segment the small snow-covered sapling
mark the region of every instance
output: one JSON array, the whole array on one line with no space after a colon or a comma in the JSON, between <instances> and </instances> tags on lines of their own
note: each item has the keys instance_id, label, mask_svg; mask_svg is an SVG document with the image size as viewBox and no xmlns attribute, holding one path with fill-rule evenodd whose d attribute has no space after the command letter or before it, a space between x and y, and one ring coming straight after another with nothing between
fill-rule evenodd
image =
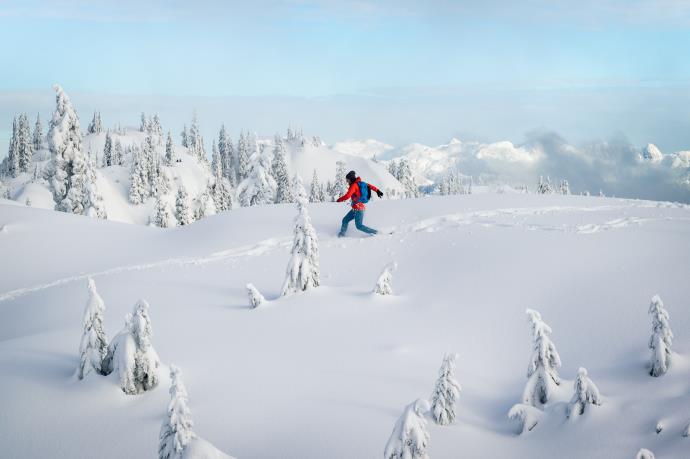
<instances>
[{"instance_id":1,"label":"small snow-covered sapling","mask_svg":"<svg viewBox=\"0 0 690 459\"><path fill-rule=\"evenodd\" d=\"M250 307L253 309L258 307L265 303L266 301L263 295L258 291L253 284L250 283L246 285L248 296Z\"/></svg>"},{"instance_id":2,"label":"small snow-covered sapling","mask_svg":"<svg viewBox=\"0 0 690 459\"><path fill-rule=\"evenodd\" d=\"M97 291L95 281L89 277L88 282L88 289L89 297L85 308L83 320L83 332L79 347L80 359L77 374L78 379L83 379L89 374L93 372L100 374L104 374L104 360L107 354L108 343L106 335L103 327L105 306L104 302Z\"/></svg>"},{"instance_id":3,"label":"small snow-covered sapling","mask_svg":"<svg viewBox=\"0 0 690 459\"><path fill-rule=\"evenodd\" d=\"M429 411L429 404L427 400L419 399L414 402L406 406L402 414L396 423L384 451L384 459L428 459L427 449L429 444L430 437L427 428L427 423L424 417L425 413Z\"/></svg>"},{"instance_id":4,"label":"small snow-covered sapling","mask_svg":"<svg viewBox=\"0 0 690 459\"><path fill-rule=\"evenodd\" d=\"M660 376L666 373L671 363L671 350L673 335L669 325L669 315L664 306L662 301L657 294L652 299L649 309L649 313L652 319L652 334L649 341L649 347L652 351L650 365L650 375L656 377Z\"/></svg>"},{"instance_id":5,"label":"small snow-covered sapling","mask_svg":"<svg viewBox=\"0 0 690 459\"><path fill-rule=\"evenodd\" d=\"M508 414L509 418L520 422L520 429L519 434L524 434L534 429L540 420L543 413L543 411L533 406L525 404L515 404L510 410Z\"/></svg>"},{"instance_id":6,"label":"small snow-covered sapling","mask_svg":"<svg viewBox=\"0 0 690 459\"><path fill-rule=\"evenodd\" d=\"M455 409L455 405L458 399L461 388L454 375L455 361L458 355L453 353L445 356L443 360L431 399L431 415L435 423L441 425L448 425L454 422L456 416Z\"/></svg>"},{"instance_id":7,"label":"small snow-covered sapling","mask_svg":"<svg viewBox=\"0 0 690 459\"><path fill-rule=\"evenodd\" d=\"M188 401L188 396L186 388L181 377L181 372L178 367L171 365L170 370L170 374L171 386L169 390L170 396L170 401L168 405L166 417L164 418L159 435L159 459L173 459L182 458L185 449L195 436L192 429L193 425L190 411L187 405Z\"/></svg>"},{"instance_id":8,"label":"small snow-covered sapling","mask_svg":"<svg viewBox=\"0 0 690 459\"><path fill-rule=\"evenodd\" d=\"M397 264L394 262L385 266L378 278L376 284L374 288L373 293L384 296L393 294L392 285L392 281L393 273L397 268Z\"/></svg>"},{"instance_id":9,"label":"small snow-covered sapling","mask_svg":"<svg viewBox=\"0 0 690 459\"><path fill-rule=\"evenodd\" d=\"M601 397L598 389L588 376L587 369L580 367L574 383L574 394L568 406L566 414L568 418L574 418L585 413L587 405L601 405Z\"/></svg>"},{"instance_id":10,"label":"small snow-covered sapling","mask_svg":"<svg viewBox=\"0 0 690 459\"><path fill-rule=\"evenodd\" d=\"M641 448L638 452L635 459L655 459L655 455L649 450L644 448Z\"/></svg>"},{"instance_id":11,"label":"small snow-covered sapling","mask_svg":"<svg viewBox=\"0 0 690 459\"><path fill-rule=\"evenodd\" d=\"M527 370L528 381L523 393L523 403L534 406L542 405L548 402L551 396L554 386L560 385L560 380L557 370L561 365L561 360L554 344L550 339L551 329L541 318L540 313L535 310L527 309L527 313L531 329L533 342L533 353Z\"/></svg>"}]
</instances>

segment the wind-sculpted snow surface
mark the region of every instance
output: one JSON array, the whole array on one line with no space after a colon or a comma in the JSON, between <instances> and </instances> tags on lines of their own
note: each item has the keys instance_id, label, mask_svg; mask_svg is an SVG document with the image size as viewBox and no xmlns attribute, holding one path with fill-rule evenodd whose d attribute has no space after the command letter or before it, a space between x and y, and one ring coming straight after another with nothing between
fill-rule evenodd
<instances>
[{"instance_id":1,"label":"wind-sculpted snow surface","mask_svg":"<svg viewBox=\"0 0 690 459\"><path fill-rule=\"evenodd\" d=\"M166 229L121 224L0 202L0 402L0 456L11 458L90 458L155 457L169 396L169 363L180 365L192 394L195 428L207 441L192 440L188 451L206 454L205 444L242 458L380 457L404 407L418 397L431 397L440 358L451 349L461 352L453 373L462 386L453 424L440 426L427 417L428 441L424 450L431 458L488 457L632 458L643 447L664 458L687 458L690 393L690 292L690 209L683 205L592 197L506 194L479 194L390 201L371 201L366 222L393 235L335 237L346 206L329 203L307 205L310 219L319 241L319 288L284 297L280 295L294 235L295 205L262 206L223 212L186 226ZM139 297L148 300L154 333L152 343L160 358L158 385L133 396L121 391L120 373L76 379L89 275L94 279L106 308L101 314L104 336L121 342L123 365L137 354L135 338L117 339L124 318ZM512 420L506 415L523 394L526 367L533 349L524 320L527 308L537 308L552 329L561 359L560 378L543 409L518 404ZM668 309L674 333L672 363L662 377L649 377L650 298L658 293ZM579 366L586 367L605 398L600 406L588 405L574 423L565 420ZM372 295L372 287L383 266L395 260L394 296ZM247 286L251 282L271 306L249 309ZM590 233L576 231L580 225L610 226Z\"/></svg>"}]
</instances>

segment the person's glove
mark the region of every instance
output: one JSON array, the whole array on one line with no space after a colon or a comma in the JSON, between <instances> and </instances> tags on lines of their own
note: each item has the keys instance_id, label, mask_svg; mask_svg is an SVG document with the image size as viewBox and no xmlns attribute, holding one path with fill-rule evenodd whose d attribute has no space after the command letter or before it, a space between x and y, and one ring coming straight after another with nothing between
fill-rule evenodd
<instances>
[{"instance_id":1,"label":"person's glove","mask_svg":"<svg viewBox=\"0 0 690 459\"><path fill-rule=\"evenodd\" d=\"M376 192L379 198L383 198L382 197L384 193L382 191L378 190Z\"/></svg>"}]
</instances>

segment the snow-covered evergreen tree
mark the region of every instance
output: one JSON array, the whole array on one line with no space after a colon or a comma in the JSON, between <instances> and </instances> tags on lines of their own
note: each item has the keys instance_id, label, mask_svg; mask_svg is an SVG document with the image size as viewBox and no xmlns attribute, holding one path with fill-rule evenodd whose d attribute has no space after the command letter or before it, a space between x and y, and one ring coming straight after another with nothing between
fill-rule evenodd
<instances>
[{"instance_id":1,"label":"snow-covered evergreen tree","mask_svg":"<svg viewBox=\"0 0 690 459\"><path fill-rule=\"evenodd\" d=\"M287 166L285 154L285 147L282 139L277 133L274 138L273 160L271 166L271 173L276 183L276 194L275 203L286 203L293 202L294 200L291 181L287 170Z\"/></svg>"},{"instance_id":2,"label":"snow-covered evergreen tree","mask_svg":"<svg viewBox=\"0 0 690 459\"><path fill-rule=\"evenodd\" d=\"M96 190L96 182L89 183L96 175L89 173L89 162L83 150L81 134L78 117L72 106L69 98L60 86L55 85L56 95L56 107L50 125L48 140L51 156L51 162L48 172L48 178L57 204L56 209L65 212L79 214L85 214L89 207L92 207L89 190Z\"/></svg>"},{"instance_id":3,"label":"snow-covered evergreen tree","mask_svg":"<svg viewBox=\"0 0 690 459\"><path fill-rule=\"evenodd\" d=\"M320 285L318 239L307 210L308 204L305 191L299 176L295 176L293 181L298 213L295 218L294 237L291 253L291 257L287 267L286 278L282 290L282 296L316 287Z\"/></svg>"},{"instance_id":4,"label":"snow-covered evergreen tree","mask_svg":"<svg viewBox=\"0 0 690 459\"><path fill-rule=\"evenodd\" d=\"M3 174L13 177L17 177L20 172L18 150L18 137L17 120L15 116L13 120L12 133L9 144L8 153L7 157L3 161Z\"/></svg>"},{"instance_id":5,"label":"snow-covered evergreen tree","mask_svg":"<svg viewBox=\"0 0 690 459\"><path fill-rule=\"evenodd\" d=\"M574 383L574 394L568 406L566 414L568 418L580 416L585 412L587 405L602 405L601 397L598 389L588 376L587 369L580 367Z\"/></svg>"},{"instance_id":6,"label":"snow-covered evergreen tree","mask_svg":"<svg viewBox=\"0 0 690 459\"><path fill-rule=\"evenodd\" d=\"M343 195L347 192L348 187L346 182L345 177L347 173L346 167L346 163L343 161L336 161L336 168L335 179L333 183L332 196L339 197Z\"/></svg>"},{"instance_id":7,"label":"snow-covered evergreen tree","mask_svg":"<svg viewBox=\"0 0 690 459\"><path fill-rule=\"evenodd\" d=\"M85 308L83 320L83 332L79 348L80 358L77 373L78 379L83 379L92 372L99 374L104 374L104 369L103 364L106 357L108 344L106 335L103 325L104 320L103 316L105 309L105 303L98 293L93 279L88 278L88 287L89 297Z\"/></svg>"},{"instance_id":8,"label":"snow-covered evergreen tree","mask_svg":"<svg viewBox=\"0 0 690 459\"><path fill-rule=\"evenodd\" d=\"M552 194L554 191L549 177L548 175L545 182L542 175L541 177L540 175L539 180L537 187L537 192L540 194Z\"/></svg>"},{"instance_id":9,"label":"snow-covered evergreen tree","mask_svg":"<svg viewBox=\"0 0 690 459\"><path fill-rule=\"evenodd\" d=\"M570 195L571 194L568 181L569 180L565 179L561 181L560 186L560 194L566 195Z\"/></svg>"},{"instance_id":10,"label":"snow-covered evergreen tree","mask_svg":"<svg viewBox=\"0 0 690 459\"><path fill-rule=\"evenodd\" d=\"M176 156L173 142L171 133L169 130L166 141L165 160L167 166L172 166L178 161Z\"/></svg>"},{"instance_id":11,"label":"snow-covered evergreen tree","mask_svg":"<svg viewBox=\"0 0 690 459\"><path fill-rule=\"evenodd\" d=\"M85 176L84 200L83 202L84 210L83 214L92 218L96 218L107 219L107 214L104 201L97 187L97 170L94 158L88 158Z\"/></svg>"},{"instance_id":12,"label":"snow-covered evergreen tree","mask_svg":"<svg viewBox=\"0 0 690 459\"><path fill-rule=\"evenodd\" d=\"M119 139L115 139L113 146L112 155L112 165L122 166L124 162L124 154L122 145Z\"/></svg>"},{"instance_id":13,"label":"snow-covered evergreen tree","mask_svg":"<svg viewBox=\"0 0 690 459\"><path fill-rule=\"evenodd\" d=\"M214 142L213 151L212 173L214 177L214 181L211 187L210 192L213 199L216 210L219 212L231 209L233 205L232 190L229 180L224 176L223 169L223 159Z\"/></svg>"},{"instance_id":14,"label":"snow-covered evergreen tree","mask_svg":"<svg viewBox=\"0 0 690 459\"><path fill-rule=\"evenodd\" d=\"M144 152L134 145L131 150L132 160L132 164L130 172L130 182L129 199L132 204L140 204L144 202L149 195L150 189L148 178L148 166L145 152Z\"/></svg>"},{"instance_id":15,"label":"snow-covered evergreen tree","mask_svg":"<svg viewBox=\"0 0 690 459\"><path fill-rule=\"evenodd\" d=\"M561 385L557 370L561 365L560 357L550 337L552 330L542 319L540 313L534 310L528 309L527 313L531 328L533 343L533 351L527 373L528 381L523 393L523 403L537 407L548 402L551 397L554 385Z\"/></svg>"},{"instance_id":16,"label":"snow-covered evergreen tree","mask_svg":"<svg viewBox=\"0 0 690 459\"><path fill-rule=\"evenodd\" d=\"M228 179L231 188L233 188L237 182L237 169L236 164L235 151L231 137L228 134L223 124L219 132L218 145L219 155L220 153L223 169L222 167L223 176Z\"/></svg>"},{"instance_id":17,"label":"snow-covered evergreen tree","mask_svg":"<svg viewBox=\"0 0 690 459\"><path fill-rule=\"evenodd\" d=\"M160 119L157 113L155 113L150 123L150 132L155 138L157 144L160 145L162 144L163 135L163 131Z\"/></svg>"},{"instance_id":18,"label":"snow-covered evergreen tree","mask_svg":"<svg viewBox=\"0 0 690 459\"><path fill-rule=\"evenodd\" d=\"M193 425L190 411L188 407L188 394L185 386L182 380L181 371L174 365L170 365L170 374L171 386L169 390L170 396L170 400L167 410L167 414L162 424L159 436L159 459L183 459L185 450L192 440L196 437L192 429Z\"/></svg>"},{"instance_id":19,"label":"snow-covered evergreen tree","mask_svg":"<svg viewBox=\"0 0 690 459\"><path fill-rule=\"evenodd\" d=\"M652 299L650 304L649 311L652 321L652 334L649 341L649 347L652 351L650 366L650 375L656 377L660 376L666 373L671 363L672 347L673 334L669 325L669 315L660 297L656 294Z\"/></svg>"},{"instance_id":20,"label":"snow-covered evergreen tree","mask_svg":"<svg viewBox=\"0 0 690 459\"><path fill-rule=\"evenodd\" d=\"M445 355L440 369L439 374L431 399L431 408L430 413L436 424L443 425L448 425L454 422L456 417L455 410L455 405L458 399L461 388L454 375L455 361L458 355L453 353Z\"/></svg>"},{"instance_id":21,"label":"snow-covered evergreen tree","mask_svg":"<svg viewBox=\"0 0 690 459\"><path fill-rule=\"evenodd\" d=\"M36 152L41 149L43 145L43 129L42 124L40 118L40 114L37 114L36 121L34 126L34 130L32 135L33 147Z\"/></svg>"},{"instance_id":22,"label":"snow-covered evergreen tree","mask_svg":"<svg viewBox=\"0 0 690 459\"><path fill-rule=\"evenodd\" d=\"M521 423L520 434L524 434L534 429L540 420L543 414L543 411L529 404L515 404L510 410L508 414L509 418L517 421Z\"/></svg>"},{"instance_id":23,"label":"snow-covered evergreen tree","mask_svg":"<svg viewBox=\"0 0 690 459\"><path fill-rule=\"evenodd\" d=\"M104 167L113 165L113 143L111 134L110 130L107 130L105 138L103 156L103 163Z\"/></svg>"},{"instance_id":24,"label":"snow-covered evergreen tree","mask_svg":"<svg viewBox=\"0 0 690 459\"><path fill-rule=\"evenodd\" d=\"M247 176L238 186L237 191L240 205L244 207L248 206L270 204L274 202L276 189L276 183L270 173L270 165L269 160L264 153L261 151L253 153Z\"/></svg>"},{"instance_id":25,"label":"snow-covered evergreen tree","mask_svg":"<svg viewBox=\"0 0 690 459\"><path fill-rule=\"evenodd\" d=\"M33 155L33 141L31 137L31 132L27 114L21 114L18 119L17 132L17 151L19 172L28 172L32 169Z\"/></svg>"},{"instance_id":26,"label":"snow-covered evergreen tree","mask_svg":"<svg viewBox=\"0 0 690 459\"><path fill-rule=\"evenodd\" d=\"M236 175L238 183L242 181L247 178L249 171L249 156L248 149L247 140L243 131L241 131L240 136L238 141L237 154L237 166Z\"/></svg>"},{"instance_id":27,"label":"snow-covered evergreen tree","mask_svg":"<svg viewBox=\"0 0 690 459\"><path fill-rule=\"evenodd\" d=\"M197 159L202 162L207 162L206 154L203 139L201 135L198 123L197 116L196 112L194 112L192 117L192 121L187 138L187 141L190 154Z\"/></svg>"},{"instance_id":28,"label":"snow-covered evergreen tree","mask_svg":"<svg viewBox=\"0 0 690 459\"><path fill-rule=\"evenodd\" d=\"M397 421L385 448L384 453L384 459L429 459L427 449L429 444L430 436L427 429L427 423L423 415L429 410L429 403L425 400L419 399L406 407L401 416Z\"/></svg>"},{"instance_id":29,"label":"snow-covered evergreen tree","mask_svg":"<svg viewBox=\"0 0 690 459\"><path fill-rule=\"evenodd\" d=\"M383 295L393 295L392 284L393 273L397 267L396 263L391 263L386 265L379 276L373 291L374 294Z\"/></svg>"},{"instance_id":30,"label":"snow-covered evergreen tree","mask_svg":"<svg viewBox=\"0 0 690 459\"><path fill-rule=\"evenodd\" d=\"M156 214L155 213L154 223L156 227L166 228L175 226L176 220L168 204L161 193L157 197L155 210Z\"/></svg>"},{"instance_id":31,"label":"snow-covered evergreen tree","mask_svg":"<svg viewBox=\"0 0 690 459\"><path fill-rule=\"evenodd\" d=\"M180 226L191 224L193 220L192 219L189 202L189 198L185 187L181 184L178 189L176 200L176 207L175 216Z\"/></svg>"},{"instance_id":32,"label":"snow-covered evergreen tree","mask_svg":"<svg viewBox=\"0 0 690 459\"><path fill-rule=\"evenodd\" d=\"M388 171L391 175L397 179L399 175L398 174L398 169L397 164L395 160L391 160L388 164Z\"/></svg>"},{"instance_id":33,"label":"snow-covered evergreen tree","mask_svg":"<svg viewBox=\"0 0 690 459\"><path fill-rule=\"evenodd\" d=\"M139 128L140 132L148 132L149 130L149 123L147 118L144 112L142 112L140 116L140 126Z\"/></svg>"},{"instance_id":34,"label":"snow-covered evergreen tree","mask_svg":"<svg viewBox=\"0 0 690 459\"><path fill-rule=\"evenodd\" d=\"M92 134L99 134L103 131L100 112L94 111L93 117L90 123L87 128L87 133Z\"/></svg>"},{"instance_id":35,"label":"snow-covered evergreen tree","mask_svg":"<svg viewBox=\"0 0 690 459\"><path fill-rule=\"evenodd\" d=\"M248 296L250 307L253 309L258 307L265 303L266 301L264 297L253 284L250 283L246 285Z\"/></svg>"},{"instance_id":36,"label":"snow-covered evergreen tree","mask_svg":"<svg viewBox=\"0 0 690 459\"><path fill-rule=\"evenodd\" d=\"M419 188L417 185L415 180L407 158L403 157L400 161L398 168L398 179L400 183L401 183L405 190L405 197L410 198L414 198L419 197Z\"/></svg>"},{"instance_id":37,"label":"snow-covered evergreen tree","mask_svg":"<svg viewBox=\"0 0 690 459\"><path fill-rule=\"evenodd\" d=\"M200 220L208 216L216 215L217 211L213 197L213 186L207 186L207 188L200 194L196 200L195 213L195 220Z\"/></svg>"},{"instance_id":38,"label":"snow-covered evergreen tree","mask_svg":"<svg viewBox=\"0 0 690 459\"><path fill-rule=\"evenodd\" d=\"M157 374L160 364L158 356L151 343L152 329L148 313L149 305L145 300L139 300L134 306L133 313L126 315L124 329L117 334L108 347L108 352L104 362L107 373L117 372L122 390L127 394L137 394L154 388L157 384L159 379Z\"/></svg>"},{"instance_id":39,"label":"snow-covered evergreen tree","mask_svg":"<svg viewBox=\"0 0 690 459\"><path fill-rule=\"evenodd\" d=\"M181 145L187 149L189 145L188 141L189 135L186 125L184 125L183 129L180 135L181 135Z\"/></svg>"},{"instance_id":40,"label":"snow-covered evergreen tree","mask_svg":"<svg viewBox=\"0 0 690 459\"><path fill-rule=\"evenodd\" d=\"M316 169L314 169L312 180L310 188L309 202L315 203L320 202L325 202L325 195L323 187L318 177Z\"/></svg>"},{"instance_id":41,"label":"snow-covered evergreen tree","mask_svg":"<svg viewBox=\"0 0 690 459\"><path fill-rule=\"evenodd\" d=\"M638 452L635 458L636 459L655 459L655 456L653 452L647 449L643 448L641 448Z\"/></svg>"}]
</instances>

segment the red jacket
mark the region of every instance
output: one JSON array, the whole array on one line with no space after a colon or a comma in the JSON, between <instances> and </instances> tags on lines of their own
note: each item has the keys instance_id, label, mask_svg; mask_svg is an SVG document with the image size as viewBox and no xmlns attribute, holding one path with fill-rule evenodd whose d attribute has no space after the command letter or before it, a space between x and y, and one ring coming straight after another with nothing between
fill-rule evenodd
<instances>
[{"instance_id":1,"label":"red jacket","mask_svg":"<svg viewBox=\"0 0 690 459\"><path fill-rule=\"evenodd\" d=\"M352 199L352 209L361 211L366 209L364 203L358 202L361 196L360 189L358 184L361 180L360 177L357 177L354 183L350 185L350 186L346 194L338 198L336 202L342 202L348 199ZM370 190L370 194L376 193L380 190L369 182L368 187Z\"/></svg>"}]
</instances>

